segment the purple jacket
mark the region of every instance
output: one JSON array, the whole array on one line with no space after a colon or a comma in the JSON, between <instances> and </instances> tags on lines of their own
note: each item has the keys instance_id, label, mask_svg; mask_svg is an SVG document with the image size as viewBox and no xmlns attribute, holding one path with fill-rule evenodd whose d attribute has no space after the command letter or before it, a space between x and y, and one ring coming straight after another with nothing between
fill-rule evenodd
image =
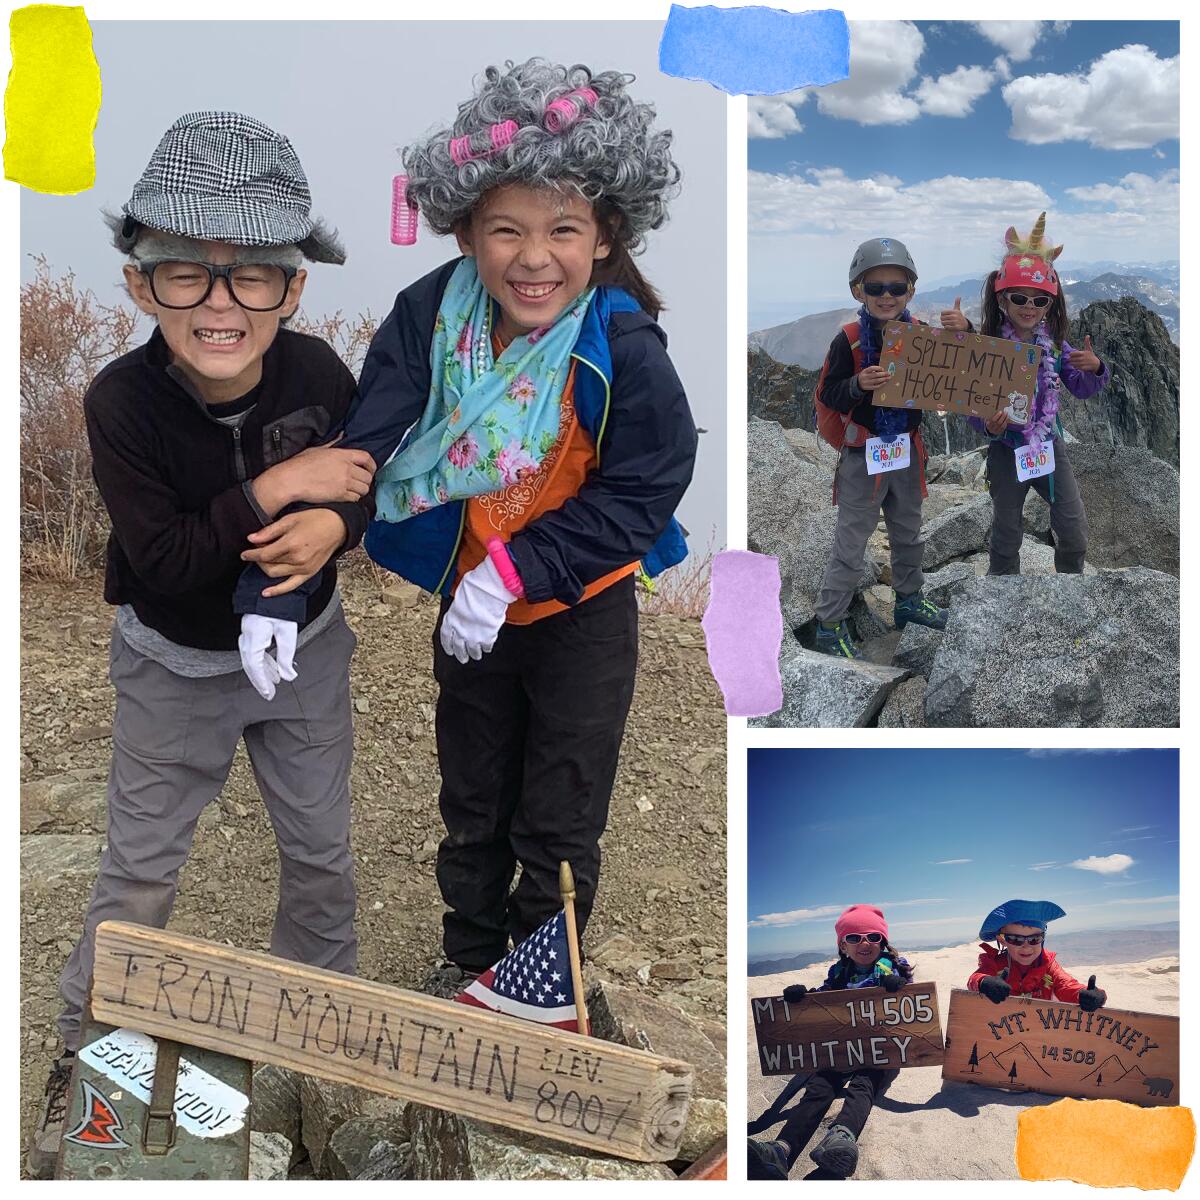
<instances>
[{"instance_id":1,"label":"purple jacket","mask_svg":"<svg viewBox=\"0 0 1200 1200\"><path fill-rule=\"evenodd\" d=\"M1102 362L1098 373L1080 371L1069 363L1069 357L1073 349L1065 340L1061 345L1057 366L1058 374L1064 388L1077 398L1086 400L1098 392L1110 381L1110 372L1107 364ZM987 436L1004 442L1015 449L1025 443L1030 435L1032 422L1024 427L1009 426L1000 437ZM977 431L987 434L985 422L979 417L968 416L968 421Z\"/></svg>"}]
</instances>

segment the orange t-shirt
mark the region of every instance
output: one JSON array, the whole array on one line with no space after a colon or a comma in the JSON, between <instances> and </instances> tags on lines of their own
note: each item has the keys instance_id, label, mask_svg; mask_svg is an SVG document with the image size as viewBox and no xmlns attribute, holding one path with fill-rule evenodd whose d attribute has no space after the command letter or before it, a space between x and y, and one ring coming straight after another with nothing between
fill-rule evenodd
<instances>
[{"instance_id":1,"label":"orange t-shirt","mask_svg":"<svg viewBox=\"0 0 1200 1200\"><path fill-rule=\"evenodd\" d=\"M468 499L463 537L457 561L457 582L487 556L486 543L498 535L506 544L514 534L545 513L554 510L578 493L595 461L595 446L577 419L573 396L576 365L573 359L562 394L558 437L535 473L496 492ZM506 622L526 625L569 607L555 599L531 604L522 597L509 606ZM585 588L580 601L588 599L637 570L636 561L599 578Z\"/></svg>"}]
</instances>

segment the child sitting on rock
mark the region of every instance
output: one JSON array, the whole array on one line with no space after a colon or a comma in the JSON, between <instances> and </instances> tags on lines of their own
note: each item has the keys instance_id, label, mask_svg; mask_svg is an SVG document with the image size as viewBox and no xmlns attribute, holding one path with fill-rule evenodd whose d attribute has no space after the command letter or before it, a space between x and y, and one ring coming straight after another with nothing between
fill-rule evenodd
<instances>
[{"instance_id":1,"label":"child sitting on rock","mask_svg":"<svg viewBox=\"0 0 1200 1200\"><path fill-rule=\"evenodd\" d=\"M921 410L873 406L872 393L889 379L879 360L885 324L895 321L913 322L907 308L918 274L907 248L895 238L875 238L856 249L849 271L850 291L861 304L857 319L838 332L828 351L814 394L820 435L841 452L833 486L838 518L831 554L816 601L815 648L821 652L853 659L862 655L851 636L847 616L862 575L867 544L882 511L890 539L892 580L896 595L894 623L901 630L908 622L944 629L948 613L923 596L922 500L926 493L924 471L926 453L920 433ZM958 331L971 328L957 304L941 314L942 327ZM894 458L905 465L874 471L875 462Z\"/></svg>"},{"instance_id":2,"label":"child sitting on rock","mask_svg":"<svg viewBox=\"0 0 1200 1200\"><path fill-rule=\"evenodd\" d=\"M787 1180L791 1168L837 1096L844 1090L845 1099L837 1120L808 1155L829 1176L844 1179L853 1174L858 1162L858 1139L875 1102L896 1077L896 1070L867 1069L848 1073L827 1070L814 1072L807 1081L802 1098L791 1110L778 1140L748 1142L748 1163L750 1178ZM880 908L858 904L846 908L835 924L839 955L817 992L881 986L892 993L913 980L911 965L888 944L888 926ZM786 987L782 997L791 1005L802 1004L809 990L801 983Z\"/></svg>"},{"instance_id":3,"label":"child sitting on rock","mask_svg":"<svg viewBox=\"0 0 1200 1200\"><path fill-rule=\"evenodd\" d=\"M1096 976L1091 976L1086 987L1066 972L1057 962L1055 953L1044 949L1047 922L1067 915L1061 907L1049 901L1016 900L1007 901L993 909L983 923L979 934L983 940L977 970L970 976L967 986L999 1005L1012 995L1077 1003L1085 1011L1094 1011L1106 1004L1107 994L1096 986ZM986 942L991 939L997 940L995 949Z\"/></svg>"}]
</instances>

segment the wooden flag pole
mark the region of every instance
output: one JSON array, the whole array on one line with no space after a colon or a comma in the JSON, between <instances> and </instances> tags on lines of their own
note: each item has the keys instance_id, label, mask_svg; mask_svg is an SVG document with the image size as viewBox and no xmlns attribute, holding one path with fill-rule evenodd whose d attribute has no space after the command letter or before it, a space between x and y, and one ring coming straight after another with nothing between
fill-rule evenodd
<instances>
[{"instance_id":1,"label":"wooden flag pole","mask_svg":"<svg viewBox=\"0 0 1200 1200\"><path fill-rule=\"evenodd\" d=\"M580 953L574 905L575 897L575 881L569 862L563 860L560 864L560 890L566 921L566 932L576 1009L576 1026L579 1033L589 1035L590 1028L586 1004L580 960Z\"/></svg>"}]
</instances>

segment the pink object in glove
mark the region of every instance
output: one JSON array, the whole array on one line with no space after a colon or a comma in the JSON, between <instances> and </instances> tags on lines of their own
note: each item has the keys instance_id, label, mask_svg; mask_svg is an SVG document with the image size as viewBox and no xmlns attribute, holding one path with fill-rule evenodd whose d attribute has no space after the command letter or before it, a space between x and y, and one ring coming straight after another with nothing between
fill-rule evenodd
<instances>
[{"instance_id":1,"label":"pink object in glove","mask_svg":"<svg viewBox=\"0 0 1200 1200\"><path fill-rule=\"evenodd\" d=\"M495 566L505 587L518 598L524 597L524 589L522 581L506 545L499 537L492 537L487 543L488 554Z\"/></svg>"}]
</instances>

